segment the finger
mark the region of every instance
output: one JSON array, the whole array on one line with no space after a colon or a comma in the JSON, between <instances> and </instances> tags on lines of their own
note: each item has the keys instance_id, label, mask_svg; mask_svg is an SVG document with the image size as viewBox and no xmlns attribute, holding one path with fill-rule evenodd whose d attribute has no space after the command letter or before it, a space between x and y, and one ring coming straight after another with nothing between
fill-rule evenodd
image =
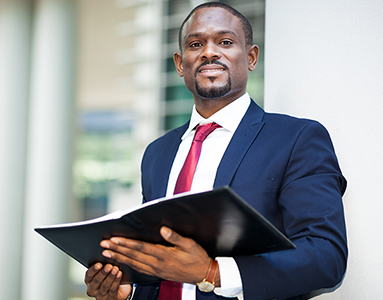
<instances>
[{"instance_id":1,"label":"finger","mask_svg":"<svg viewBox=\"0 0 383 300\"><path fill-rule=\"evenodd\" d=\"M178 243L181 237L182 238L181 236L172 230L168 227L164 226L162 226L160 230L160 233L163 238L168 242L172 243L172 244L176 245L177 241Z\"/></svg>"},{"instance_id":2,"label":"finger","mask_svg":"<svg viewBox=\"0 0 383 300\"><path fill-rule=\"evenodd\" d=\"M121 278L120 278L117 279L117 276L120 272L118 267L114 266L110 271L109 273L102 282L99 289L99 293L104 296L105 295L110 294L107 296L111 296L113 293L113 291L117 296L118 287L120 280L121 282ZM114 290L115 288L114 282L117 280L118 281L117 287L117 291Z\"/></svg>"},{"instance_id":3,"label":"finger","mask_svg":"<svg viewBox=\"0 0 383 300\"><path fill-rule=\"evenodd\" d=\"M171 229L165 226L161 226L160 233L163 238L168 242L182 249L187 250L188 250L196 246L196 244L193 239L183 237L179 234Z\"/></svg>"},{"instance_id":4,"label":"finger","mask_svg":"<svg viewBox=\"0 0 383 300\"><path fill-rule=\"evenodd\" d=\"M153 244L141 241L129 239L118 237L113 237L109 240L104 240L99 244L104 248L116 251L120 251L124 252L124 249L117 247L120 246L144 253L152 255L158 250L162 250L166 247L158 244ZM160 230L160 234L162 235L165 240L175 245L179 245L186 242L191 239L183 237L174 231L167 227L163 226Z\"/></svg>"},{"instance_id":5,"label":"finger","mask_svg":"<svg viewBox=\"0 0 383 300\"><path fill-rule=\"evenodd\" d=\"M115 238L115 237L110 240L105 240L100 243L102 247L107 248L102 253L103 256L113 259L122 264L128 265L140 273L151 275L155 275L159 265L159 262L163 260L164 252L167 252L167 247L160 245L152 244L139 241L122 238Z\"/></svg>"},{"instance_id":6,"label":"finger","mask_svg":"<svg viewBox=\"0 0 383 300\"><path fill-rule=\"evenodd\" d=\"M122 272L120 271L118 271L115 276L115 279L112 284L109 290L109 296L113 299L119 299L122 297L118 297L119 295L120 286L122 278ZM127 296L122 295L124 300Z\"/></svg>"},{"instance_id":7,"label":"finger","mask_svg":"<svg viewBox=\"0 0 383 300\"><path fill-rule=\"evenodd\" d=\"M143 242L141 241L133 240L122 238L113 237L109 240L104 240L99 244L106 249L103 253L105 257L112 258L112 256L106 256L109 254L113 255L113 252L117 252L133 259L136 259L142 255L157 256L161 255L161 251L165 250L165 246Z\"/></svg>"},{"instance_id":8,"label":"finger","mask_svg":"<svg viewBox=\"0 0 383 300\"><path fill-rule=\"evenodd\" d=\"M158 266L159 258L153 255L142 252L143 248L140 246L138 246L139 251L135 250L131 248L127 248L123 246L116 245L115 243L110 243L107 249L102 252L102 255L106 257L114 260L122 264L126 264L134 269L139 272L150 275L154 275L154 271L153 267ZM156 245L150 245L154 247L158 245ZM155 252L153 251L146 251L149 252Z\"/></svg>"},{"instance_id":9,"label":"finger","mask_svg":"<svg viewBox=\"0 0 383 300\"><path fill-rule=\"evenodd\" d=\"M155 257L137 252L132 251L127 255L125 254L121 254L117 252L109 251L104 251L102 254L107 257L111 258L122 264L128 265L129 266L138 272L150 275L156 275L154 270L158 264L159 260Z\"/></svg>"},{"instance_id":10,"label":"finger","mask_svg":"<svg viewBox=\"0 0 383 300\"><path fill-rule=\"evenodd\" d=\"M177 247L168 247L161 245L148 243L140 241L117 237L114 237L109 240L104 240L99 244L106 249L102 254L106 257L118 260L119 262L131 265L130 261L124 260L127 258L152 266L156 266L159 261L163 260L165 255L174 255L176 251L189 252L193 252L198 245L191 239L183 237L167 227L163 227L161 230L169 241L174 243ZM126 257L123 257L117 254L121 254Z\"/></svg>"},{"instance_id":11,"label":"finger","mask_svg":"<svg viewBox=\"0 0 383 300\"><path fill-rule=\"evenodd\" d=\"M96 296L99 292L100 287L113 268L113 266L109 264L107 264L97 273L96 273L90 281L86 282L87 286L87 294L92 297Z\"/></svg>"},{"instance_id":12,"label":"finger","mask_svg":"<svg viewBox=\"0 0 383 300\"><path fill-rule=\"evenodd\" d=\"M97 273L102 269L103 265L100 263L96 263L87 270L85 274L85 282L86 284L90 282Z\"/></svg>"}]
</instances>

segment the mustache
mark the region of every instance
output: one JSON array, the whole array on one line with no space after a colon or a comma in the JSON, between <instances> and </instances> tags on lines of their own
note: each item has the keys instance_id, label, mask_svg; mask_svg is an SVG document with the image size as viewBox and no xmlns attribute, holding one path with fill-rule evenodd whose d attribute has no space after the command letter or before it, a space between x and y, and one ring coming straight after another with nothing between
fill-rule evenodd
<instances>
[{"instance_id":1,"label":"mustache","mask_svg":"<svg viewBox=\"0 0 383 300\"><path fill-rule=\"evenodd\" d=\"M228 70L228 67L223 63L215 59L211 59L213 60L208 60L199 65L196 70L196 74L198 73L200 68L206 65L213 64L219 65L224 67L224 68Z\"/></svg>"}]
</instances>

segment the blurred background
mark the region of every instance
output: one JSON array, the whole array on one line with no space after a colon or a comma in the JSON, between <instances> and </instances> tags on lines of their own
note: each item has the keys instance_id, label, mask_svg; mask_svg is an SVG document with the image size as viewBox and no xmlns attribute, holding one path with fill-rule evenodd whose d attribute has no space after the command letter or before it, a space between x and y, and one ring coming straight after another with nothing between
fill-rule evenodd
<instances>
[{"instance_id":1,"label":"blurred background","mask_svg":"<svg viewBox=\"0 0 383 300\"><path fill-rule=\"evenodd\" d=\"M0 157L2 168L0 172L1 204L1 227L4 231L4 241L12 242L12 247L1 247L1 267L8 270L0 276L4 299L67 299L74 300L87 299L83 282L85 269L35 233L32 229L39 226L90 219L109 212L137 205L141 203L140 176L140 161L146 145L160 135L186 122L189 118L193 102L192 96L176 73L173 62L173 53L178 50L178 29L183 20L193 7L205 1L181 0L0 0L0 116L1 144ZM263 81L265 9L264 0L227 0L222 2L232 5L245 15L253 25L255 42L261 49L258 67L250 75L248 91L257 104L263 105Z\"/></svg>"},{"instance_id":2,"label":"blurred background","mask_svg":"<svg viewBox=\"0 0 383 300\"><path fill-rule=\"evenodd\" d=\"M172 56L177 49L177 30L190 9L203 1L185 0L0 0L0 290L0 298L8 300L87 300L83 278L85 269L33 231L38 226L89 219L115 210L128 208L140 204L140 160L147 144L165 132L183 123L188 119L192 102L191 96L174 70ZM249 19L254 28L254 41L261 49L260 61L249 81L248 91L254 100L270 112L278 112L318 120L329 130L343 172L348 181L347 192L343 196L350 249L347 273L342 286L333 293L321 295L320 299L343 300L380 299L383 292L383 238L380 231L383 226L383 205L381 187L383 163L382 106L383 84L383 2L379 0L284 0L237 0L224 2L233 5Z\"/></svg>"}]
</instances>

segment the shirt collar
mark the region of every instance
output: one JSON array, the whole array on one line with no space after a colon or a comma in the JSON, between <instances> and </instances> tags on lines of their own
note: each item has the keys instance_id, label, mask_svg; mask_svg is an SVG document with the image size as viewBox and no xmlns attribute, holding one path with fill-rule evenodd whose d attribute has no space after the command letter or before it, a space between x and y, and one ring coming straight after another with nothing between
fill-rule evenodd
<instances>
[{"instance_id":1,"label":"shirt collar","mask_svg":"<svg viewBox=\"0 0 383 300\"><path fill-rule=\"evenodd\" d=\"M251 99L248 93L246 93L234 101L224 107L211 116L207 119L203 118L197 111L194 104L193 107L190 122L188 128L182 137L182 140L186 138L197 125L201 124L205 124L209 123L214 122L220 125L224 129L231 132L235 131L246 112L250 104Z\"/></svg>"}]
</instances>

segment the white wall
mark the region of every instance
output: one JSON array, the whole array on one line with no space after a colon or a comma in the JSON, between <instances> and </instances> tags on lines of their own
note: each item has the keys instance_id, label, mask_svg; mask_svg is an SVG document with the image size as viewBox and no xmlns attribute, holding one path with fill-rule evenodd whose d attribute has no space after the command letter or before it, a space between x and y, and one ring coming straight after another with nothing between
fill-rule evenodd
<instances>
[{"instance_id":1,"label":"white wall","mask_svg":"<svg viewBox=\"0 0 383 300\"><path fill-rule=\"evenodd\" d=\"M335 293L319 296L318 299L380 299L383 291L383 235L381 231L383 227L383 198L381 189L383 177L383 58L383 1L379 0L362 1L358 0L287 0L283 1L266 0L265 91L265 107L267 111L274 111L319 120L330 131L343 172L348 180L348 187L344 198L349 244L349 261L347 273L342 286Z\"/></svg>"}]
</instances>

